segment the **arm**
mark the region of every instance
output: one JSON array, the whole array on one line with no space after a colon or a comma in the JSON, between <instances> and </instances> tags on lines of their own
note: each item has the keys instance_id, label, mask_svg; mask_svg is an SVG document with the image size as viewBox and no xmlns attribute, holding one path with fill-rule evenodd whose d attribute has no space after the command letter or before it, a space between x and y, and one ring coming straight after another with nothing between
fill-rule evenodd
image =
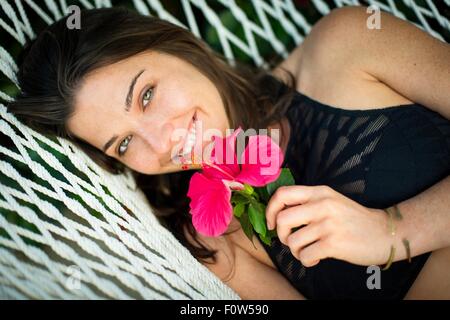
<instances>
[{"instance_id":1,"label":"arm","mask_svg":"<svg viewBox=\"0 0 450 320\"><path fill-rule=\"evenodd\" d=\"M381 81L412 101L417 102L450 119L450 45L435 38L406 21L400 19L390 14L382 12L380 17L381 29L369 29L365 26L369 15L364 7L349 7L336 10L326 23L340 25L334 30L329 30L331 36L333 32L335 41L345 34L352 40L347 43L347 50L353 53L352 59L347 60L355 67ZM396 260L407 258L401 242L402 233L410 242L413 256L450 245L450 196L450 178L448 177L439 183L420 194L397 205L405 218L398 226L398 249ZM329 45L338 46L334 42Z\"/></svg>"},{"instance_id":2,"label":"arm","mask_svg":"<svg viewBox=\"0 0 450 320\"><path fill-rule=\"evenodd\" d=\"M395 261L406 259L406 254L401 241L403 237L407 238L411 244L411 256L415 256L427 252L433 251L450 246L450 176L447 177L423 192L414 197L402 202L397 205L403 217L401 221L396 222L397 229L396 238L396 248L401 248L396 255Z\"/></svg>"},{"instance_id":3,"label":"arm","mask_svg":"<svg viewBox=\"0 0 450 320\"><path fill-rule=\"evenodd\" d=\"M381 210L364 207L329 188L322 186L312 187L300 186L282 187L272 196L266 210L267 221L270 229L276 228L281 242L290 247L292 253L306 266L313 266L323 259L331 257L362 265L385 264L389 255L389 247L393 242L397 250L394 261L406 259L406 254L401 238L406 237L410 243L412 256L450 246L450 210L450 179L449 176L432 187L412 198L397 204L404 218L401 222L396 221L397 233L393 239L389 232L387 215ZM450 46L432 37L411 24L386 13L381 13L381 29L368 29L366 25L367 18L366 7L346 7L334 10L315 25L309 36L309 51L305 50L304 54L312 54L316 60L328 63L326 70L340 72L347 69L357 71L386 84L404 96L429 108L450 119ZM302 225L306 227L293 232L291 229Z\"/></svg>"},{"instance_id":4,"label":"arm","mask_svg":"<svg viewBox=\"0 0 450 320\"><path fill-rule=\"evenodd\" d=\"M364 266L385 264L388 260L391 244L397 249L393 261L405 260L407 255L402 242L403 236L410 241L412 257L422 253L432 251L449 246L450 214L448 210L450 203L448 195L450 191L450 179L447 177L436 185L414 197L399 204L403 219L400 223L396 221L396 236L391 236L388 216L382 209L367 208L339 193L327 186L305 186L299 185L279 187L270 199L266 209L266 216L268 229L276 229L280 241L290 248L292 255L302 262L306 267L314 266L322 260L328 258L333 258ZM298 230L291 230L301 226L305 226Z\"/></svg>"}]
</instances>

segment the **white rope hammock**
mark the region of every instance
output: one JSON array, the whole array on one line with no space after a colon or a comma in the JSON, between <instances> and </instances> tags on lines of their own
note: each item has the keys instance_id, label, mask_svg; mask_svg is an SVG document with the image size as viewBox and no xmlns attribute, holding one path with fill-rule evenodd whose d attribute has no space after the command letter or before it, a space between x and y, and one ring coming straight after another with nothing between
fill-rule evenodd
<instances>
[{"instance_id":1,"label":"white rope hammock","mask_svg":"<svg viewBox=\"0 0 450 320\"><path fill-rule=\"evenodd\" d=\"M143 193L138 190L129 172L123 175L112 175L99 167L72 144L61 138L51 140L21 124L0 104L0 298L17 299L39 298L46 299L142 299L239 299L238 295L195 259L156 219ZM247 13L232 0L219 0L220 5L227 9L243 28L246 39L240 39L223 25L219 16L206 0L179 0L188 26L167 11L161 1L153 0L133 0L134 8L144 15L155 15L188 29L201 38L194 12L200 10L209 24L216 30L224 54L232 64L236 48L245 53L259 66L268 67L257 47L256 37L266 40L280 56L288 57L287 47L277 38L269 20L277 20L295 44L299 44L312 26L290 0L250 1L259 21L252 21ZM31 10L48 24L64 16L68 6L67 1L0 0L0 26L22 45L36 35L25 12ZM417 1L407 0L399 1L387 0L383 1L368 1L361 4L375 4L401 18L405 17L398 4L408 8L417 16L417 25L442 41L442 30L450 30L449 18L441 16L431 0ZM17 85L17 64L0 41L0 70L10 83ZM345 5L359 5L359 1L327 1L314 0L310 2L320 14L325 15L333 8ZM79 0L80 8L111 7L110 0ZM13 100L6 92L0 91L0 98L3 102ZM428 23L433 19L441 29L433 30ZM445 0L443 5L450 10L450 0Z\"/></svg>"}]
</instances>

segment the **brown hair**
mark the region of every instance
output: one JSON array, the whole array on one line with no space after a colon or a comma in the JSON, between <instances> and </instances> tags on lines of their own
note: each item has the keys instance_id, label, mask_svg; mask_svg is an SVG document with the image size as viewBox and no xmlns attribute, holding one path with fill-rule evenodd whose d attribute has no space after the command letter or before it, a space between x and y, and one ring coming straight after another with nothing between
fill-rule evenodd
<instances>
[{"instance_id":1,"label":"brown hair","mask_svg":"<svg viewBox=\"0 0 450 320\"><path fill-rule=\"evenodd\" d=\"M295 90L295 78L288 72L291 83L286 87L266 76L268 71L236 62L235 67L230 66L222 55L214 52L203 42L187 30L155 17L145 16L121 7L81 10L82 29L68 29L64 18L54 23L41 32L35 40L28 42L18 58L20 66L18 76L21 91L15 101L8 105L8 110L26 125L44 134L55 135L71 140L101 166L111 172L119 174L126 168L123 164L70 133L65 126L74 109L73 100L82 80L88 73L100 67L111 64L147 50L155 50L176 56L193 65L216 85L221 95L230 124L234 129L241 125L243 130L250 128L266 128L270 125L279 122L285 113ZM209 257L216 261L215 253L200 242L192 225L189 210L189 200L186 196L190 178L194 170L157 175L146 175L132 171L138 185L146 195L154 212L159 219L196 258L205 262ZM190 243L184 233L186 229L196 244ZM284 130L282 126L282 138Z\"/></svg>"}]
</instances>

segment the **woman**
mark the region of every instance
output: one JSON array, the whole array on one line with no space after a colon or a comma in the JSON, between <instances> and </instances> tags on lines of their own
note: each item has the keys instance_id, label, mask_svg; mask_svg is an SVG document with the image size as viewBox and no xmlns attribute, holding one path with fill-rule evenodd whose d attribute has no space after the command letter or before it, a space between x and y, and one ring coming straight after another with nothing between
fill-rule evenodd
<instances>
[{"instance_id":1,"label":"woman","mask_svg":"<svg viewBox=\"0 0 450 320\"><path fill-rule=\"evenodd\" d=\"M121 9L99 9L81 12L82 30L68 30L63 19L52 25L24 50L20 59L19 82L22 92L7 108L21 120L38 131L70 138L102 166L118 174L125 166L131 169L157 215L193 255L245 299L360 298L449 298L450 290L450 249L449 180L450 162L449 47L409 24L382 12L380 30L367 28L365 8L348 7L335 10L318 22L303 43L270 74L238 64L234 69L188 31L156 18L146 17ZM295 176L297 186L279 188L269 201L266 214L269 227L276 228L279 238L270 246L248 241L234 219L227 233L219 238L208 238L196 233L191 224L187 187L194 170L183 170L174 155L192 150L186 143L186 133L194 124L202 122L203 130L214 129L223 136L229 127L281 129L281 147L285 155L284 166L290 167ZM385 264L391 256L392 266L380 274L381 283L370 285L367 266ZM384 209L396 204L404 218L395 222L397 232L391 236L387 227L390 221ZM408 254L403 238L409 241L411 262L406 261ZM200 143L203 148L210 141L204 137ZM175 138L177 128L185 131Z\"/></svg>"}]
</instances>

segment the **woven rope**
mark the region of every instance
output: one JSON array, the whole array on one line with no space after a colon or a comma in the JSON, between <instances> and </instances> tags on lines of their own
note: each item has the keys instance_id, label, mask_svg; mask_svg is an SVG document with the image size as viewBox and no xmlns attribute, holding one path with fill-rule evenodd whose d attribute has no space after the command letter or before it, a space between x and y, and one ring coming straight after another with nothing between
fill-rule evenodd
<instances>
[{"instance_id":1,"label":"woven rope","mask_svg":"<svg viewBox=\"0 0 450 320\"><path fill-rule=\"evenodd\" d=\"M131 174L113 175L101 169L71 143L61 138L50 139L22 125L0 105L0 298L24 299L28 298L65 299L143 298L148 299L239 299L238 295L195 259L156 219L143 193L137 189ZM256 39L264 39L281 57L287 57L289 51L284 43L276 37L270 21L277 20L295 44L299 44L311 28L311 24L294 5L292 1L250 1L259 22L251 19L246 11L231 0L218 1L243 27L245 38L241 39L224 26L220 17L205 0L180 0L187 25L171 14L156 0L133 0L134 7L143 15L154 15L189 29L197 36L201 37L194 12L199 10L216 31L223 54L233 63L236 47L259 66L268 67L259 51ZM42 2L16 0L12 1L0 1L0 27L23 46L28 38L34 38L36 34L25 12L31 10L48 25L67 13L67 1L46 0ZM426 7L419 7L415 1L402 0L402 4L416 14L418 26L441 40L444 39L438 30L433 30L428 23L432 18L443 30L450 30L449 20L440 15L432 1L425 1ZM11 84L17 85L17 64L0 42L0 70ZM359 5L359 1L334 1L333 7L324 1L314 0L310 2L320 14L325 15L333 8L345 5ZM375 4L403 19L404 15L392 0L384 1L368 1L362 4ZM95 1L79 0L81 8L111 7L111 0ZM12 97L0 90L0 100L11 101ZM450 7L450 2L446 0L444 5Z\"/></svg>"}]
</instances>

